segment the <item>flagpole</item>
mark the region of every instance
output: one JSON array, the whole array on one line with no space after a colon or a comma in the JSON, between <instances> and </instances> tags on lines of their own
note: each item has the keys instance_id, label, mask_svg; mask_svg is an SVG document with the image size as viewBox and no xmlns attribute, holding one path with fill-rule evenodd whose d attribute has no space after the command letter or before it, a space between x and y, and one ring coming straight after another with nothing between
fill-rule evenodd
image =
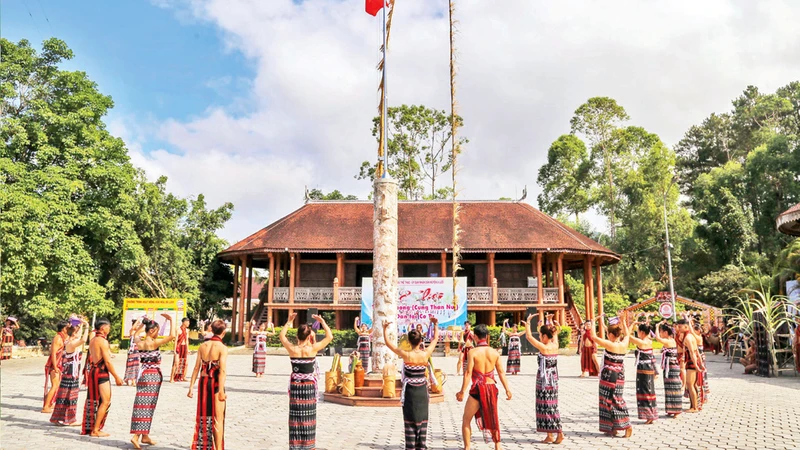
<instances>
[{"instance_id":1,"label":"flagpole","mask_svg":"<svg viewBox=\"0 0 800 450\"><path fill-rule=\"evenodd\" d=\"M387 123L387 110L388 112L386 97L387 82L386 73L387 57L386 59L387 47L387 32L386 34L387 19L387 1L382 9L383 19L383 64L382 69L383 89L381 90L382 100L382 110L381 114L382 118L381 129L382 134L381 139L383 143L383 170L381 176L383 178L387 178L388 168L388 162Z\"/></svg>"}]
</instances>

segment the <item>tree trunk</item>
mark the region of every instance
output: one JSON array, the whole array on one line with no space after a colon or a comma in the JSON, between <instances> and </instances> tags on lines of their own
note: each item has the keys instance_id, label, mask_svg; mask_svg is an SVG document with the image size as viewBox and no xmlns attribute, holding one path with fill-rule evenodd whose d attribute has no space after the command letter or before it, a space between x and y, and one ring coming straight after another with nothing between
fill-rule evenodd
<instances>
[{"instance_id":1,"label":"tree trunk","mask_svg":"<svg viewBox=\"0 0 800 450\"><path fill-rule=\"evenodd\" d=\"M394 353L386 347L385 343L387 339L397 344L397 322L398 270L398 220L397 183L391 179L377 179L374 186L374 196L373 237L374 241L373 264L373 298L372 365L373 371L381 372L385 364L390 363L396 366L396 358ZM392 323L384 337L382 326L384 320Z\"/></svg>"}]
</instances>

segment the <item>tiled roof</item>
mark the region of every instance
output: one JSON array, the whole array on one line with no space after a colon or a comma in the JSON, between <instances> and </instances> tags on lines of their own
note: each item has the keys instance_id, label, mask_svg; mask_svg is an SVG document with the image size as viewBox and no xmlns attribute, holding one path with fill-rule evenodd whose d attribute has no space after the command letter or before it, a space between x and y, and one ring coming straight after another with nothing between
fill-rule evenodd
<instances>
[{"instance_id":1,"label":"tiled roof","mask_svg":"<svg viewBox=\"0 0 800 450\"><path fill-rule=\"evenodd\" d=\"M601 255L608 262L616 262L620 257L610 250L525 203L505 201L462 201L460 216L462 232L461 239L462 251L466 253L487 252L558 252ZM284 251L322 253L326 252L369 253L373 251L373 203L365 201L339 202L326 201L308 203L292 213L224 250L219 256L225 260L238 255ZM400 252L441 252L452 247L452 203L445 201L401 201L398 206L399 226L398 248Z\"/></svg>"},{"instance_id":2,"label":"tiled roof","mask_svg":"<svg viewBox=\"0 0 800 450\"><path fill-rule=\"evenodd\" d=\"M776 220L776 225L779 231L783 233L796 236L800 236L800 202L781 214L780 214Z\"/></svg>"}]
</instances>

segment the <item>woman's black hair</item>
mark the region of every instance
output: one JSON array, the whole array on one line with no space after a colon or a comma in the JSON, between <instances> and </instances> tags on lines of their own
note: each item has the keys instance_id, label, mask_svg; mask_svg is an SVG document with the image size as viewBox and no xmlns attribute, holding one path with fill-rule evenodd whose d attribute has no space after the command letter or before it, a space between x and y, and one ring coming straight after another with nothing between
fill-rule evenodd
<instances>
[{"instance_id":1,"label":"woman's black hair","mask_svg":"<svg viewBox=\"0 0 800 450\"><path fill-rule=\"evenodd\" d=\"M668 336L674 336L674 332L673 328L669 325L665 323L662 323L660 326L660 330L666 332Z\"/></svg>"},{"instance_id":2,"label":"woman's black hair","mask_svg":"<svg viewBox=\"0 0 800 450\"><path fill-rule=\"evenodd\" d=\"M411 345L415 348L420 344L422 340L422 336L420 332L419 332L415 329L414 329L408 332L408 340Z\"/></svg>"},{"instance_id":3,"label":"woman's black hair","mask_svg":"<svg viewBox=\"0 0 800 450\"><path fill-rule=\"evenodd\" d=\"M638 331L643 333L647 335L650 333L651 329L649 325L644 323L638 325Z\"/></svg>"},{"instance_id":4,"label":"woman's black hair","mask_svg":"<svg viewBox=\"0 0 800 450\"><path fill-rule=\"evenodd\" d=\"M540 335L543 335L548 337L548 339L553 339L556 330L554 326L550 325L541 325L539 329Z\"/></svg>"},{"instance_id":5,"label":"woman's black hair","mask_svg":"<svg viewBox=\"0 0 800 450\"><path fill-rule=\"evenodd\" d=\"M297 332L297 337L298 341L303 341L308 338L308 337L311 333L312 329L311 328L308 324L303 323L298 327Z\"/></svg>"},{"instance_id":6,"label":"woman's black hair","mask_svg":"<svg viewBox=\"0 0 800 450\"><path fill-rule=\"evenodd\" d=\"M149 333L152 329L156 329L160 327L160 325L154 320L146 317L142 319L142 324L144 325L146 333Z\"/></svg>"},{"instance_id":7,"label":"woman's black hair","mask_svg":"<svg viewBox=\"0 0 800 450\"><path fill-rule=\"evenodd\" d=\"M62 320L56 324L56 331L59 332L60 332L66 328L70 325L68 321Z\"/></svg>"}]
</instances>

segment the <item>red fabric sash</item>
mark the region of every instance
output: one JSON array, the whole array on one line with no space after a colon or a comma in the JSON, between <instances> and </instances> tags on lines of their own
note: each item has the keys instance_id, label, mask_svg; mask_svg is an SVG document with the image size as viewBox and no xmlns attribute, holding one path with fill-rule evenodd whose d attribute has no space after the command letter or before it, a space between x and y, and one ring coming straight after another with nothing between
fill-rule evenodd
<instances>
[{"instance_id":1,"label":"red fabric sash","mask_svg":"<svg viewBox=\"0 0 800 450\"><path fill-rule=\"evenodd\" d=\"M479 409L476 415L476 422L479 429L483 433L485 442L488 443L490 438L495 443L500 442L500 431L498 409L497 404L499 391L496 384L490 384L486 383L487 378L494 380L494 373L484 374L473 370L472 375L473 385L470 394L477 394L479 398Z\"/></svg>"},{"instance_id":2,"label":"red fabric sash","mask_svg":"<svg viewBox=\"0 0 800 450\"><path fill-rule=\"evenodd\" d=\"M213 442L213 428L219 425L216 422L216 404L215 399L219 386L218 380L219 366L210 362L203 362L201 366L201 375L198 390L196 421L195 432L192 445L192 450L205 450L213 448L209 445ZM224 429L222 443L217 443L215 450L224 450ZM210 430L206 425L211 418L212 426ZM215 340L221 342L220 338L214 336L209 340Z\"/></svg>"}]
</instances>

